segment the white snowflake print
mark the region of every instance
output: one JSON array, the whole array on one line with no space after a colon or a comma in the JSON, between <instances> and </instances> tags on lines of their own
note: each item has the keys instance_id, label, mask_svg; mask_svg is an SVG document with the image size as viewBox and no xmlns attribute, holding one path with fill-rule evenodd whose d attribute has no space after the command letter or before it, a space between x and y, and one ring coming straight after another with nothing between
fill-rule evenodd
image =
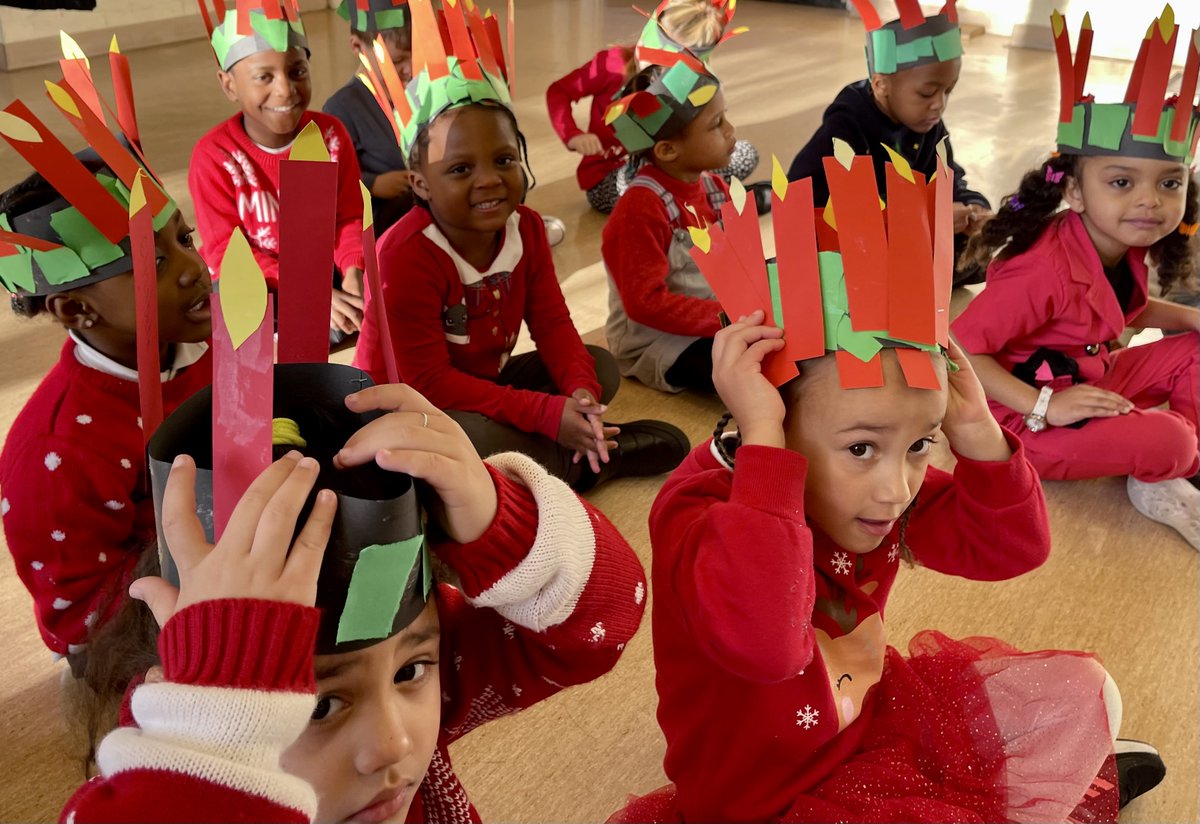
<instances>
[{"instance_id":1,"label":"white snowflake print","mask_svg":"<svg viewBox=\"0 0 1200 824\"><path fill-rule=\"evenodd\" d=\"M515 636L515 628L513 624L506 621L502 628L503 634L509 639L513 639Z\"/></svg>"},{"instance_id":2,"label":"white snowflake print","mask_svg":"<svg viewBox=\"0 0 1200 824\"><path fill-rule=\"evenodd\" d=\"M639 605L643 602L645 595L645 587L643 582L639 581L636 586L635 591L635 604Z\"/></svg>"},{"instance_id":3,"label":"white snowflake print","mask_svg":"<svg viewBox=\"0 0 1200 824\"><path fill-rule=\"evenodd\" d=\"M512 690L514 696L518 697L522 694L523 690L517 685L513 683Z\"/></svg>"},{"instance_id":4,"label":"white snowflake print","mask_svg":"<svg viewBox=\"0 0 1200 824\"><path fill-rule=\"evenodd\" d=\"M833 557L832 564L834 571L838 574L848 575L852 566L847 552L836 552Z\"/></svg>"},{"instance_id":5,"label":"white snowflake print","mask_svg":"<svg viewBox=\"0 0 1200 824\"><path fill-rule=\"evenodd\" d=\"M341 146L340 141L335 130L331 127L325 132L325 142L333 162L337 162L338 158L338 154Z\"/></svg>"},{"instance_id":6,"label":"white snowflake print","mask_svg":"<svg viewBox=\"0 0 1200 824\"><path fill-rule=\"evenodd\" d=\"M101 563L107 563L107 556L105 552L100 552L98 555L98 561Z\"/></svg>"},{"instance_id":7,"label":"white snowflake print","mask_svg":"<svg viewBox=\"0 0 1200 824\"><path fill-rule=\"evenodd\" d=\"M74 603L70 600L65 599L61 598L55 598L52 604L53 608L57 610L64 610L70 607Z\"/></svg>"},{"instance_id":8,"label":"white snowflake print","mask_svg":"<svg viewBox=\"0 0 1200 824\"><path fill-rule=\"evenodd\" d=\"M81 414L76 417L76 422L81 425L88 425L92 423L94 419L89 415L85 414Z\"/></svg>"},{"instance_id":9,"label":"white snowflake print","mask_svg":"<svg viewBox=\"0 0 1200 824\"><path fill-rule=\"evenodd\" d=\"M796 713L797 718L796 725L804 728L802 729L808 730L816 726L819 722L819 711L806 704L803 710L798 710Z\"/></svg>"},{"instance_id":10,"label":"white snowflake print","mask_svg":"<svg viewBox=\"0 0 1200 824\"><path fill-rule=\"evenodd\" d=\"M66 535L62 530L53 530L50 535L51 539L57 542L61 542L65 541Z\"/></svg>"},{"instance_id":11,"label":"white snowflake print","mask_svg":"<svg viewBox=\"0 0 1200 824\"><path fill-rule=\"evenodd\" d=\"M94 626L98 618L98 613L94 611L88 613L86 617L84 622L86 627L90 629Z\"/></svg>"},{"instance_id":12,"label":"white snowflake print","mask_svg":"<svg viewBox=\"0 0 1200 824\"><path fill-rule=\"evenodd\" d=\"M600 643L604 638L606 634L606 630L603 626L602 622L598 622L590 629L592 643Z\"/></svg>"},{"instance_id":13,"label":"white snowflake print","mask_svg":"<svg viewBox=\"0 0 1200 824\"><path fill-rule=\"evenodd\" d=\"M68 815L65 820L66 824L75 824L76 820L76 815L74 809Z\"/></svg>"},{"instance_id":14,"label":"white snowflake print","mask_svg":"<svg viewBox=\"0 0 1200 824\"><path fill-rule=\"evenodd\" d=\"M62 460L60 456L55 452L48 452L44 459L44 464L49 471L54 471L61 466Z\"/></svg>"},{"instance_id":15,"label":"white snowflake print","mask_svg":"<svg viewBox=\"0 0 1200 824\"><path fill-rule=\"evenodd\" d=\"M7 515L10 510L10 504L7 498L0 498L0 517Z\"/></svg>"},{"instance_id":16,"label":"white snowflake print","mask_svg":"<svg viewBox=\"0 0 1200 824\"><path fill-rule=\"evenodd\" d=\"M44 567L44 563L40 561L31 561L31 567L36 571L41 571Z\"/></svg>"},{"instance_id":17,"label":"white snowflake print","mask_svg":"<svg viewBox=\"0 0 1200 824\"><path fill-rule=\"evenodd\" d=\"M461 671L462 660L463 660L461 655L456 655L454 661L455 671Z\"/></svg>"},{"instance_id":18,"label":"white snowflake print","mask_svg":"<svg viewBox=\"0 0 1200 824\"><path fill-rule=\"evenodd\" d=\"M143 427L143 423L142 418L141 416L137 416L137 427L140 429L144 428Z\"/></svg>"},{"instance_id":19,"label":"white snowflake print","mask_svg":"<svg viewBox=\"0 0 1200 824\"><path fill-rule=\"evenodd\" d=\"M120 461L120 465L125 469L132 469L132 464L130 460L126 458L122 458Z\"/></svg>"},{"instance_id":20,"label":"white snowflake print","mask_svg":"<svg viewBox=\"0 0 1200 824\"><path fill-rule=\"evenodd\" d=\"M621 643L616 646L616 651L621 652L625 648L625 644Z\"/></svg>"},{"instance_id":21,"label":"white snowflake print","mask_svg":"<svg viewBox=\"0 0 1200 824\"><path fill-rule=\"evenodd\" d=\"M236 187L241 187L243 184L243 179L237 167L232 161L226 160L221 164L230 176L232 181Z\"/></svg>"},{"instance_id":22,"label":"white snowflake print","mask_svg":"<svg viewBox=\"0 0 1200 824\"><path fill-rule=\"evenodd\" d=\"M267 251L275 251L277 246L272 227L268 226L264 226L254 230L251 234L251 238L256 246Z\"/></svg>"},{"instance_id":23,"label":"white snowflake print","mask_svg":"<svg viewBox=\"0 0 1200 824\"><path fill-rule=\"evenodd\" d=\"M894 563L899 558L900 552L899 544L893 544L888 553L888 561Z\"/></svg>"},{"instance_id":24,"label":"white snowflake print","mask_svg":"<svg viewBox=\"0 0 1200 824\"><path fill-rule=\"evenodd\" d=\"M110 510L115 511L119 511L125 509L125 505L123 502L113 499L111 499L105 502L104 506Z\"/></svg>"}]
</instances>

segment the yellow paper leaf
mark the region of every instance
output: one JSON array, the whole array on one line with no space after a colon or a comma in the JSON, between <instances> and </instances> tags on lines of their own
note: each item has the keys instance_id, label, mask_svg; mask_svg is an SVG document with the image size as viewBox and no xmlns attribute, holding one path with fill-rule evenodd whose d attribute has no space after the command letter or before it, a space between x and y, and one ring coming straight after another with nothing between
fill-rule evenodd
<instances>
[{"instance_id":1,"label":"yellow paper leaf","mask_svg":"<svg viewBox=\"0 0 1200 824\"><path fill-rule=\"evenodd\" d=\"M788 182L786 175L778 158L773 153L772 158L772 189L774 193L781 201L785 199Z\"/></svg>"},{"instance_id":2,"label":"yellow paper leaf","mask_svg":"<svg viewBox=\"0 0 1200 824\"><path fill-rule=\"evenodd\" d=\"M731 36L735 35L739 35L745 33L749 31L749 27L745 26L739 26L732 30Z\"/></svg>"},{"instance_id":3,"label":"yellow paper leaf","mask_svg":"<svg viewBox=\"0 0 1200 824\"><path fill-rule=\"evenodd\" d=\"M689 94L688 99L694 107L702 107L711 101L717 90L717 86L713 85L708 85L697 88Z\"/></svg>"},{"instance_id":4,"label":"yellow paper leaf","mask_svg":"<svg viewBox=\"0 0 1200 824\"><path fill-rule=\"evenodd\" d=\"M360 179L360 187L363 205L363 230L373 227L373 211L370 192L364 183Z\"/></svg>"},{"instance_id":5,"label":"yellow paper leaf","mask_svg":"<svg viewBox=\"0 0 1200 824\"><path fill-rule=\"evenodd\" d=\"M90 62L85 54L74 39L64 31L60 31L60 43L63 55L65 59L79 59L83 60L85 66L90 69Z\"/></svg>"},{"instance_id":6,"label":"yellow paper leaf","mask_svg":"<svg viewBox=\"0 0 1200 824\"><path fill-rule=\"evenodd\" d=\"M935 150L938 158L943 166L948 166L948 160L947 145L948 137L943 137L936 145Z\"/></svg>"},{"instance_id":7,"label":"yellow paper leaf","mask_svg":"<svg viewBox=\"0 0 1200 824\"><path fill-rule=\"evenodd\" d=\"M834 137L833 144L834 156L843 167L850 170L855 154L853 148L845 141Z\"/></svg>"},{"instance_id":8,"label":"yellow paper leaf","mask_svg":"<svg viewBox=\"0 0 1200 824\"><path fill-rule=\"evenodd\" d=\"M295 140L288 156L288 160L317 161L329 162L331 158L322 136L320 129L315 120L309 122L301 131Z\"/></svg>"},{"instance_id":9,"label":"yellow paper leaf","mask_svg":"<svg viewBox=\"0 0 1200 824\"><path fill-rule=\"evenodd\" d=\"M39 143L43 140L33 125L21 118L8 112L0 111L0 134L17 141L32 143Z\"/></svg>"},{"instance_id":10,"label":"yellow paper leaf","mask_svg":"<svg viewBox=\"0 0 1200 824\"><path fill-rule=\"evenodd\" d=\"M111 40L109 49L110 53L119 54L121 53L116 35L114 34Z\"/></svg>"},{"instance_id":11,"label":"yellow paper leaf","mask_svg":"<svg viewBox=\"0 0 1200 824\"><path fill-rule=\"evenodd\" d=\"M710 251L711 245L711 236L707 230L695 227L687 227L694 246L700 249L702 253L706 254Z\"/></svg>"},{"instance_id":12,"label":"yellow paper leaf","mask_svg":"<svg viewBox=\"0 0 1200 824\"><path fill-rule=\"evenodd\" d=\"M144 189L146 176L143 169L139 168L136 174L132 185L130 189L129 210L130 217L136 214L147 205L147 201Z\"/></svg>"},{"instance_id":13,"label":"yellow paper leaf","mask_svg":"<svg viewBox=\"0 0 1200 824\"><path fill-rule=\"evenodd\" d=\"M898 174L909 182L915 183L912 170L910 165L906 158L905 158L886 144L882 144L889 155L893 166Z\"/></svg>"},{"instance_id":14,"label":"yellow paper leaf","mask_svg":"<svg viewBox=\"0 0 1200 824\"><path fill-rule=\"evenodd\" d=\"M611 125L625 110L625 104L617 102L610 106L605 113L605 125Z\"/></svg>"},{"instance_id":15,"label":"yellow paper leaf","mask_svg":"<svg viewBox=\"0 0 1200 824\"><path fill-rule=\"evenodd\" d=\"M1158 27L1164 42L1169 42L1175 27L1175 15L1172 7L1168 2L1165 7L1158 21Z\"/></svg>"},{"instance_id":16,"label":"yellow paper leaf","mask_svg":"<svg viewBox=\"0 0 1200 824\"><path fill-rule=\"evenodd\" d=\"M238 349L264 322L267 305L267 287L261 270L241 229L235 227L221 262L218 291L222 315L234 349Z\"/></svg>"},{"instance_id":17,"label":"yellow paper leaf","mask_svg":"<svg viewBox=\"0 0 1200 824\"><path fill-rule=\"evenodd\" d=\"M52 102L67 114L77 118L81 117L79 110L74 101L64 89L51 81L48 80L44 82Z\"/></svg>"},{"instance_id":18,"label":"yellow paper leaf","mask_svg":"<svg viewBox=\"0 0 1200 824\"><path fill-rule=\"evenodd\" d=\"M731 201L739 215L743 212L747 197L747 193L745 188L740 179L733 177L730 183L730 191Z\"/></svg>"},{"instance_id":19,"label":"yellow paper leaf","mask_svg":"<svg viewBox=\"0 0 1200 824\"><path fill-rule=\"evenodd\" d=\"M1090 12L1085 12L1082 24L1082 29L1087 30L1092 30L1092 22L1090 16Z\"/></svg>"},{"instance_id":20,"label":"yellow paper leaf","mask_svg":"<svg viewBox=\"0 0 1200 824\"><path fill-rule=\"evenodd\" d=\"M1062 14L1056 9L1051 12L1053 13L1051 17L1053 35L1056 39L1061 36L1065 27L1065 21Z\"/></svg>"},{"instance_id":21,"label":"yellow paper leaf","mask_svg":"<svg viewBox=\"0 0 1200 824\"><path fill-rule=\"evenodd\" d=\"M836 231L837 227L836 217L832 197L827 202L825 209L823 211L823 218L827 224Z\"/></svg>"}]
</instances>

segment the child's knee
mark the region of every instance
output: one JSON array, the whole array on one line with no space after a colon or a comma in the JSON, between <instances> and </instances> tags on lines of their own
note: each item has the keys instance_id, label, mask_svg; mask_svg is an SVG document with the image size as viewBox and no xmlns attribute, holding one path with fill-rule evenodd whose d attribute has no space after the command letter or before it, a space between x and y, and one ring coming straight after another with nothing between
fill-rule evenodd
<instances>
[{"instance_id":1,"label":"child's knee","mask_svg":"<svg viewBox=\"0 0 1200 824\"><path fill-rule=\"evenodd\" d=\"M1130 474L1139 480L1152 482L1185 476L1195 471L1198 451L1197 431L1184 416L1177 413L1156 411L1144 414L1146 425L1134 436L1141 445L1138 458Z\"/></svg>"}]
</instances>

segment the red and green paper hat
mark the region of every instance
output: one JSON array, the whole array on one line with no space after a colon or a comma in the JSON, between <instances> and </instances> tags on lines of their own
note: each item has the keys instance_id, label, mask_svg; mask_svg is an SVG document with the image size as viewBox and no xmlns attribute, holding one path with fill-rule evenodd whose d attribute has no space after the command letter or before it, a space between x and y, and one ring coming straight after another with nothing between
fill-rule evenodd
<instances>
[{"instance_id":1,"label":"red and green paper hat","mask_svg":"<svg viewBox=\"0 0 1200 824\"><path fill-rule=\"evenodd\" d=\"M640 66L655 65L671 66L678 60L678 55L687 52L707 64L715 48L728 40L748 30L746 27L728 28L735 14L737 0L709 0L713 6L724 13L726 31L717 42L706 48L692 48L674 41L661 25L661 16L673 0L663 0L652 13L648 14L637 9L648 18L635 47L635 56Z\"/></svg>"},{"instance_id":2,"label":"red and green paper hat","mask_svg":"<svg viewBox=\"0 0 1200 824\"><path fill-rule=\"evenodd\" d=\"M1074 58L1064 17L1055 10L1051 19L1058 61L1060 81L1060 111L1057 141L1059 153L1089 156L1102 155L1135 157L1192 163L1200 136L1200 108L1197 104L1197 82L1200 75L1200 28L1187 33L1187 54L1180 93L1173 97L1166 96L1174 55L1180 32L1169 3L1147 31L1137 55L1123 102L1098 104L1085 90L1093 36L1089 14L1083 18Z\"/></svg>"},{"instance_id":3,"label":"red and green paper hat","mask_svg":"<svg viewBox=\"0 0 1200 824\"><path fill-rule=\"evenodd\" d=\"M633 155L648 150L658 141L672 138L695 119L715 95L720 86L719 81L697 57L685 51L678 53L676 62L669 67L653 65L642 70L627 84L620 97L610 105L604 118L626 151Z\"/></svg>"},{"instance_id":4,"label":"red and green paper hat","mask_svg":"<svg viewBox=\"0 0 1200 824\"><path fill-rule=\"evenodd\" d=\"M407 161L419 134L441 114L451 109L474 104L490 104L512 109L511 87L514 77L506 60L498 20L491 12L481 13L471 0L444 0L437 10L432 0L408 0L412 23L412 80L404 87L381 42L377 39L373 57L359 55L364 68L360 77L388 117L403 155ZM512 54L514 22L512 0L508 2L508 52Z\"/></svg>"},{"instance_id":5,"label":"red and green paper hat","mask_svg":"<svg viewBox=\"0 0 1200 824\"><path fill-rule=\"evenodd\" d=\"M218 63L223 71L229 71L234 64L251 55L266 51L286 52L293 47L309 51L297 0L236 0L234 6L227 8L225 0L197 0Z\"/></svg>"},{"instance_id":6,"label":"red and green paper hat","mask_svg":"<svg viewBox=\"0 0 1200 824\"><path fill-rule=\"evenodd\" d=\"M830 188L830 205L815 210L810 178L788 183L778 160L774 158L772 210L776 256L765 263L756 208L738 181L731 183L731 199L721 209L722 224L691 230L694 245L691 254L729 317L741 317L761 308L767 312L767 324L784 328L785 347L764 360L764 374L778 387L799 375L797 363L834 352L843 389L883 386L882 349L894 349L909 387L936 389L941 385L934 364L948 345L950 297L954 263L952 174L940 150L937 172L928 180L896 152L886 167L886 208L879 198L872 158L855 156L848 143L834 139L834 156L823 160Z\"/></svg>"},{"instance_id":7,"label":"red and green paper hat","mask_svg":"<svg viewBox=\"0 0 1200 824\"><path fill-rule=\"evenodd\" d=\"M924 65L952 60L962 56L963 50L955 0L947 0L940 12L927 18L917 0L895 0L900 17L896 20L884 24L872 0L851 0L862 18L867 31L866 53L869 73L890 74Z\"/></svg>"},{"instance_id":8,"label":"red and green paper hat","mask_svg":"<svg viewBox=\"0 0 1200 824\"><path fill-rule=\"evenodd\" d=\"M373 34L386 30L404 28L407 24L406 10L408 0L342 0L337 10L338 15L348 21L355 31Z\"/></svg>"}]
</instances>

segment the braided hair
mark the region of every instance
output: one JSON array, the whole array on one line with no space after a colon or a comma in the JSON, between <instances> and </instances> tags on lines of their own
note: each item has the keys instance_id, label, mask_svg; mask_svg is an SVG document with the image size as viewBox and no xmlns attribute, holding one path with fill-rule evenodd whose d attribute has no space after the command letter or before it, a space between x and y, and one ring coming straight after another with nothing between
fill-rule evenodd
<instances>
[{"instance_id":1,"label":"braided hair","mask_svg":"<svg viewBox=\"0 0 1200 824\"><path fill-rule=\"evenodd\" d=\"M1041 166L1025 174L1016 192L1005 197L999 210L970 241L959 262L959 271L965 271L975 265L986 267L996 255L1001 260L1007 260L1025 253L1047 229L1061 208L1069 177L1078 180L1083 156L1056 154L1047 159ZM1157 268L1161 294L1165 296L1177 286L1189 284L1197 271L1197 238L1173 230L1149 248L1150 258ZM1188 184L1188 192L1183 223L1194 224L1198 219L1200 193L1195 175L1191 175Z\"/></svg>"}]
</instances>

